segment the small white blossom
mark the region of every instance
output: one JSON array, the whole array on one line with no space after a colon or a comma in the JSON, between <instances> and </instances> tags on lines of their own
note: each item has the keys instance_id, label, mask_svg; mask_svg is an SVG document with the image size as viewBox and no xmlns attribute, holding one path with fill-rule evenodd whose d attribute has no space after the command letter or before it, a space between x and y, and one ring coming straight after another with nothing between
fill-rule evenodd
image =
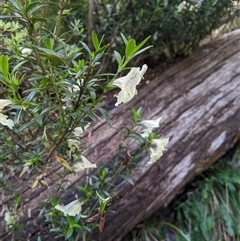
<instances>
[{"instance_id":1,"label":"small white blossom","mask_svg":"<svg viewBox=\"0 0 240 241\"><path fill-rule=\"evenodd\" d=\"M8 126L11 130L14 125L14 122L12 120L8 119L8 116L1 113L0 114L0 123L3 125ZM8 106L9 105L13 103L10 100L6 99L0 99L0 111L2 111L4 107Z\"/></svg>"},{"instance_id":2,"label":"small white blossom","mask_svg":"<svg viewBox=\"0 0 240 241\"><path fill-rule=\"evenodd\" d=\"M146 64L143 64L141 71L139 67L130 68L132 69L130 71L126 76L115 79L112 84L119 87L122 90L118 93L117 98L117 103L114 105L118 106L119 104L128 102L135 96L137 92L136 87L140 82L148 68Z\"/></svg>"},{"instance_id":3,"label":"small white blossom","mask_svg":"<svg viewBox=\"0 0 240 241\"><path fill-rule=\"evenodd\" d=\"M7 211L6 213L5 211L4 218L5 223L6 221L7 226L10 226L14 224L15 222L15 216L13 212Z\"/></svg>"},{"instance_id":4,"label":"small white blossom","mask_svg":"<svg viewBox=\"0 0 240 241\"><path fill-rule=\"evenodd\" d=\"M8 126L11 130L14 125L14 122L12 120L8 119L7 120L8 116L1 113L0 114L0 123L3 125Z\"/></svg>"},{"instance_id":5,"label":"small white blossom","mask_svg":"<svg viewBox=\"0 0 240 241\"><path fill-rule=\"evenodd\" d=\"M79 140L69 138L67 141L68 143L68 147L70 148L70 152L73 153L77 150L78 150L81 143Z\"/></svg>"},{"instance_id":6,"label":"small white blossom","mask_svg":"<svg viewBox=\"0 0 240 241\"><path fill-rule=\"evenodd\" d=\"M78 137L83 133L85 133L83 132L87 130L86 129L92 124L88 123L85 127L84 125L84 128L80 127L76 127L73 131L73 134Z\"/></svg>"},{"instance_id":7,"label":"small white blossom","mask_svg":"<svg viewBox=\"0 0 240 241\"><path fill-rule=\"evenodd\" d=\"M72 166L74 167L72 167L75 172L80 172L86 170L84 169L93 168L97 168L96 164L92 164L85 156L81 155L81 157L82 161L77 162Z\"/></svg>"},{"instance_id":8,"label":"small white blossom","mask_svg":"<svg viewBox=\"0 0 240 241\"><path fill-rule=\"evenodd\" d=\"M154 139L152 140L152 144L156 146L155 150L154 148L150 148L150 161L147 163L151 163L151 164L155 162L163 155L163 151L167 150L165 149L165 145L167 145L169 141L169 139L167 138L165 139Z\"/></svg>"},{"instance_id":9,"label":"small white blossom","mask_svg":"<svg viewBox=\"0 0 240 241\"><path fill-rule=\"evenodd\" d=\"M8 106L8 105L12 104L12 101L7 99L0 99L0 111L2 111L4 107Z\"/></svg>"},{"instance_id":10,"label":"small white blossom","mask_svg":"<svg viewBox=\"0 0 240 241\"><path fill-rule=\"evenodd\" d=\"M27 56L31 54L32 50L33 49L27 48L22 48L21 52L23 56L27 57Z\"/></svg>"},{"instance_id":11,"label":"small white blossom","mask_svg":"<svg viewBox=\"0 0 240 241\"><path fill-rule=\"evenodd\" d=\"M182 11L186 6L187 2L185 1L184 1L177 6L177 11L178 13Z\"/></svg>"},{"instance_id":12,"label":"small white blossom","mask_svg":"<svg viewBox=\"0 0 240 241\"><path fill-rule=\"evenodd\" d=\"M146 128L141 135L144 138L148 137L150 133L152 133L153 128L155 128L159 127L159 123L161 119L161 117L157 118L159 119L153 120L143 120L142 123Z\"/></svg>"},{"instance_id":13,"label":"small white blossom","mask_svg":"<svg viewBox=\"0 0 240 241\"><path fill-rule=\"evenodd\" d=\"M150 161L147 163L153 163L157 161L161 156L161 153L158 153L155 149L151 148L150 149Z\"/></svg>"},{"instance_id":14,"label":"small white blossom","mask_svg":"<svg viewBox=\"0 0 240 241\"><path fill-rule=\"evenodd\" d=\"M82 209L82 203L79 202L79 200L75 200L73 201L68 204L64 206L63 205L59 205L59 204L55 206L55 209L64 213L64 216L68 216L67 215L71 216L75 216L81 213Z\"/></svg>"}]
</instances>

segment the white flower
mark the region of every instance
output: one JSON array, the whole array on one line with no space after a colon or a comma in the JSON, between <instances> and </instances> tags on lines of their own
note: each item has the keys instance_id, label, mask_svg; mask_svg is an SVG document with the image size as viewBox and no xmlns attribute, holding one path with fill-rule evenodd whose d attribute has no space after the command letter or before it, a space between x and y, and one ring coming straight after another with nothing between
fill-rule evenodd
<instances>
[{"instance_id":1,"label":"white flower","mask_svg":"<svg viewBox=\"0 0 240 241\"><path fill-rule=\"evenodd\" d=\"M146 128L141 135L144 138L148 137L150 133L152 133L153 128L155 128L159 127L159 123L161 119L161 117L157 118L159 119L153 120L143 120L142 123Z\"/></svg>"},{"instance_id":2,"label":"white flower","mask_svg":"<svg viewBox=\"0 0 240 241\"><path fill-rule=\"evenodd\" d=\"M31 54L32 50L33 49L27 48L22 48L21 51L22 55L26 57Z\"/></svg>"},{"instance_id":3,"label":"white flower","mask_svg":"<svg viewBox=\"0 0 240 241\"><path fill-rule=\"evenodd\" d=\"M59 205L59 204L55 206L55 209L64 213L64 216L68 216L67 215L71 216L75 216L81 213L82 209L82 203L81 203L77 200L75 200L73 201L68 204L64 206L63 205Z\"/></svg>"},{"instance_id":4,"label":"white flower","mask_svg":"<svg viewBox=\"0 0 240 241\"><path fill-rule=\"evenodd\" d=\"M8 119L8 116L1 113L0 114L0 123L3 125L8 126L11 130L14 125L14 122L12 120ZM4 107L5 107L10 104L12 104L12 102L10 100L6 99L0 99L0 111L2 111Z\"/></svg>"},{"instance_id":5,"label":"white flower","mask_svg":"<svg viewBox=\"0 0 240 241\"><path fill-rule=\"evenodd\" d=\"M152 144L156 146L155 150L154 148L150 148L150 161L147 163L151 163L151 164L155 162L163 155L163 151L167 150L165 149L165 145L167 145L169 141L169 139L167 138L165 139L154 139L152 140Z\"/></svg>"},{"instance_id":6,"label":"white flower","mask_svg":"<svg viewBox=\"0 0 240 241\"><path fill-rule=\"evenodd\" d=\"M177 6L177 11L178 13L182 11L186 6L187 2L185 1L184 1Z\"/></svg>"},{"instance_id":7,"label":"white flower","mask_svg":"<svg viewBox=\"0 0 240 241\"><path fill-rule=\"evenodd\" d=\"M7 211L4 215L4 221L6 222L7 226L10 226L14 224L15 222L15 218L14 220L15 216L14 213L9 211Z\"/></svg>"},{"instance_id":8,"label":"white flower","mask_svg":"<svg viewBox=\"0 0 240 241\"><path fill-rule=\"evenodd\" d=\"M143 64L141 71L139 67L137 67L131 68L131 70L126 76L115 79L112 84L118 86L121 90L118 94L117 99L117 103L115 104L116 106L120 104L120 103L124 103L128 102L135 96L137 92L136 87L140 82L148 68L146 64Z\"/></svg>"},{"instance_id":9,"label":"white flower","mask_svg":"<svg viewBox=\"0 0 240 241\"><path fill-rule=\"evenodd\" d=\"M8 119L7 120L8 116L1 113L0 114L0 123L3 125L8 126L11 130L14 125L14 122L12 120Z\"/></svg>"},{"instance_id":10,"label":"white flower","mask_svg":"<svg viewBox=\"0 0 240 241\"><path fill-rule=\"evenodd\" d=\"M81 155L81 157L82 161L78 162L77 162L72 166L74 167L72 167L75 172L80 172L86 170L84 169L93 168L97 168L96 164L92 164L85 156Z\"/></svg>"},{"instance_id":11,"label":"white flower","mask_svg":"<svg viewBox=\"0 0 240 241\"><path fill-rule=\"evenodd\" d=\"M155 149L151 148L150 149L150 161L147 163L153 163L157 161L161 156L161 153L158 153Z\"/></svg>"},{"instance_id":12,"label":"white flower","mask_svg":"<svg viewBox=\"0 0 240 241\"><path fill-rule=\"evenodd\" d=\"M73 131L73 134L78 137L83 133L85 132L83 131L87 131L86 130L91 124L92 123L88 123L85 127L84 125L84 128L80 127L76 127Z\"/></svg>"},{"instance_id":13,"label":"white flower","mask_svg":"<svg viewBox=\"0 0 240 241\"><path fill-rule=\"evenodd\" d=\"M162 151L167 150L163 147L168 144L169 140L169 138L164 138L166 139L154 139L152 140L152 144L156 145L156 150L159 152L164 152Z\"/></svg>"},{"instance_id":14,"label":"white flower","mask_svg":"<svg viewBox=\"0 0 240 241\"><path fill-rule=\"evenodd\" d=\"M70 148L71 154L73 151L73 153L77 150L78 150L81 143L79 140L69 138L67 141L68 143L68 147Z\"/></svg>"},{"instance_id":15,"label":"white flower","mask_svg":"<svg viewBox=\"0 0 240 241\"><path fill-rule=\"evenodd\" d=\"M0 111L2 111L4 107L8 106L8 105L12 104L12 101L7 99L0 99Z\"/></svg>"}]
</instances>

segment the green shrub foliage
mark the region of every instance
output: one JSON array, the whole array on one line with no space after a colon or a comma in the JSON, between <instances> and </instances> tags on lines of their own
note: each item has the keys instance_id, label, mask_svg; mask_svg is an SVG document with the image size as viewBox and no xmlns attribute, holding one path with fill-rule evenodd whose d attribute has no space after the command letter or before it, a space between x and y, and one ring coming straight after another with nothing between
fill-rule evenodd
<instances>
[{"instance_id":1,"label":"green shrub foliage","mask_svg":"<svg viewBox=\"0 0 240 241\"><path fill-rule=\"evenodd\" d=\"M199 42L229 19L238 14L238 10L237 5L239 1L227 0L188 0L184 1L180 0L153 0L147 1L125 0L118 0L112 1L106 0L100 1L94 0L94 10L92 16L92 22L94 29L97 33L103 33L107 36L106 40L112 43L111 48L117 46L121 40L119 37L119 31L126 36L133 38L137 40L145 38L150 35L153 36L150 43L154 45L154 48L151 53L156 55L163 60L171 59L177 56L185 56L192 52L199 44ZM82 16L84 27L87 28L89 24L88 17L82 15L89 14L80 7L86 3L77 3L77 1L71 1L72 6L76 9L71 18Z\"/></svg>"}]
</instances>

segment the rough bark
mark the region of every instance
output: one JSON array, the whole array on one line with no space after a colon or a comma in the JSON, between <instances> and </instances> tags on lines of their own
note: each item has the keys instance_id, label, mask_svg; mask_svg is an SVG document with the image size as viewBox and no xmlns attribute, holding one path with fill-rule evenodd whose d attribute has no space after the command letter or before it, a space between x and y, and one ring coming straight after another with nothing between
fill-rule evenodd
<instances>
[{"instance_id":1,"label":"rough bark","mask_svg":"<svg viewBox=\"0 0 240 241\"><path fill-rule=\"evenodd\" d=\"M150 83L141 87L138 94L129 104L120 106L111 110L111 120L114 127L119 127L125 124L126 118L131 116L130 106L138 107L142 106L145 111L143 116L147 119L155 119L160 116L162 117L161 124L157 132L170 139L167 150L159 161L153 165L147 165L148 157L142 158L139 162L142 166L131 170L131 176L135 184L131 186L128 182L122 182L117 185L116 190L118 198L112 203L111 208L116 213L107 213L104 231L100 234L96 234L95 240L109 241L114 240L119 240L138 223L153 213L161 207L167 206L177 193L200 172L206 169L236 143L240 138L240 30L226 35L199 49L196 53L167 70L162 74L151 79ZM111 128L103 121L92 128L91 137L86 139L89 150L86 154L91 161L103 166L115 156L122 134ZM39 211L39 202L49 194L52 190L41 187L34 191L25 186L25 190L18 181L18 187L23 193L26 199L23 209L25 214L28 209L32 210L32 214L25 217L27 233L22 240L36 240L36 233L41 233L44 223L34 225L35 214ZM59 169L57 164L53 169L48 181L51 183L57 181L59 177L56 174ZM72 175L68 185L72 186L82 178L78 175ZM130 151L134 144L131 141L128 145ZM69 199L75 194L71 193ZM1 239L8 240L6 236Z\"/></svg>"}]
</instances>

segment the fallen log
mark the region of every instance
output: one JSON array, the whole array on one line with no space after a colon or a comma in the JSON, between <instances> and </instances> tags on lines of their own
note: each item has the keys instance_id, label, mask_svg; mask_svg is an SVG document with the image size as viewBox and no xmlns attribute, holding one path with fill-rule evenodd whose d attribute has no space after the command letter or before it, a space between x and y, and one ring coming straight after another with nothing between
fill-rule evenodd
<instances>
[{"instance_id":1,"label":"fallen log","mask_svg":"<svg viewBox=\"0 0 240 241\"><path fill-rule=\"evenodd\" d=\"M119 240L138 223L153 213L161 207L167 206L177 193L200 172L206 169L236 143L240 138L240 29L211 42L210 44L203 46L191 56L172 67L159 76L155 76L147 85L141 87L137 96L128 104L121 105L111 111L111 120L115 128L124 125L126 119L131 116L130 106L138 107L142 106L145 111L143 116L147 119L155 119L161 116L162 118L159 129L155 132L161 133L165 137L169 137L168 149L157 163L153 165L147 165L148 157L142 158L139 162L141 166L131 170L131 177L134 182L134 187L125 181L120 183L115 187L118 198L112 202L111 209L115 213L107 213L104 229L101 234L97 233L94 239L104 241ZM104 165L113 158L117 150L122 135L102 121L93 127L91 137L86 140L89 149L87 155L90 160L98 165ZM26 234L21 234L17 240L35 240L38 235L44 240L49 240L47 227L42 220L36 223L35 216L39 211L39 201L44 199L53 190L41 187L33 191L25 188L23 192L26 199L25 204L22 210L25 214ZM55 174L60 168L57 164L52 170L52 174L48 182L56 182L59 177ZM80 181L81 176L73 175L70 179L69 187ZM8 240L8 236L1 236L2 240ZM134 143L128 143L130 151ZM27 215L27 210L31 210L31 215ZM67 199L74 193L69 193ZM23 189L19 183L19 190Z\"/></svg>"}]
</instances>

